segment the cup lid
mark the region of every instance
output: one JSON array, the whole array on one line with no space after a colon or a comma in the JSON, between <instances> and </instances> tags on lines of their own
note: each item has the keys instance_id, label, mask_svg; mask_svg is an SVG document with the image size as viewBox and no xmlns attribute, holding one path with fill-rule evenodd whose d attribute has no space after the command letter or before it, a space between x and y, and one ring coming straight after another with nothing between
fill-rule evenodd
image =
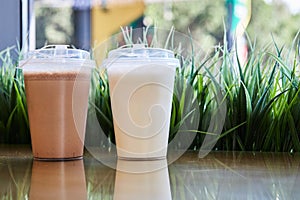
<instances>
[{"instance_id":1,"label":"cup lid","mask_svg":"<svg viewBox=\"0 0 300 200\"><path fill-rule=\"evenodd\" d=\"M174 53L171 51L166 49L145 47L145 45L141 44L133 44L135 45L124 46L114 50L110 51L108 55L108 58L174 58Z\"/></svg>"},{"instance_id":2,"label":"cup lid","mask_svg":"<svg viewBox=\"0 0 300 200\"><path fill-rule=\"evenodd\" d=\"M78 49L76 49L70 45L48 45L44 47L43 48L32 51L29 52L24 55L24 59L58 59L63 58L82 59L90 59L90 53L86 51Z\"/></svg>"},{"instance_id":3,"label":"cup lid","mask_svg":"<svg viewBox=\"0 0 300 200\"><path fill-rule=\"evenodd\" d=\"M179 60L175 58L174 53L173 51L165 49L159 48L145 47L145 45L143 44L132 44L134 45L129 45L123 46L117 49L111 50L108 54L108 56L103 63L103 65L107 67L109 65L116 62L122 62L135 60L144 61L166 61L169 63L173 63L173 64L178 66L179 64Z\"/></svg>"}]
</instances>

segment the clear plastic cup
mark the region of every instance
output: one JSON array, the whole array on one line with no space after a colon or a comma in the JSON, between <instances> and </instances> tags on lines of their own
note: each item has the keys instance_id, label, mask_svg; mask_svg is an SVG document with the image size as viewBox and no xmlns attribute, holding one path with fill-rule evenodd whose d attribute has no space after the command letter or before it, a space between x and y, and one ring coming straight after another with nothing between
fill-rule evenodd
<instances>
[{"instance_id":1,"label":"clear plastic cup","mask_svg":"<svg viewBox=\"0 0 300 200\"><path fill-rule=\"evenodd\" d=\"M41 49L27 53L22 61L20 61L20 67L23 71L25 84L25 89L29 119L32 148L34 158L39 159L63 159L78 159L82 158L83 154L86 122L88 106L88 100L90 85L91 70L95 65L94 61L90 60L90 54L84 50L72 49L65 45L57 45L55 46L47 46Z\"/></svg>"},{"instance_id":2,"label":"clear plastic cup","mask_svg":"<svg viewBox=\"0 0 300 200\"><path fill-rule=\"evenodd\" d=\"M167 152L172 100L174 83L176 67L180 67L179 60L175 58L173 52L165 49L155 48L146 48L140 45L135 45L125 48L121 48L110 51L107 59L103 62L103 66L107 69L108 77L115 136L116 140L117 154L120 159L141 159L146 160L166 158Z\"/></svg>"}]
</instances>

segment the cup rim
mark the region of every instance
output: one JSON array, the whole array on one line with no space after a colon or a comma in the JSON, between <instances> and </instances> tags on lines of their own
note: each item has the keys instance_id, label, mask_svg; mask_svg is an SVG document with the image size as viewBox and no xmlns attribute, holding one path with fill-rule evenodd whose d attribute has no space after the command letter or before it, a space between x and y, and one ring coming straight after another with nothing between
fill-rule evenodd
<instances>
[{"instance_id":1,"label":"cup rim","mask_svg":"<svg viewBox=\"0 0 300 200\"><path fill-rule=\"evenodd\" d=\"M42 58L35 59L37 58L33 58L29 59L19 60L19 65L15 68L20 69L26 69L28 65L32 67L38 68L42 68L41 69L46 66L48 67L46 68L63 68L62 65L66 66L70 68L78 68L78 66L82 67L83 68L90 68L92 69L96 67L96 64L94 60L90 59L83 59L65 58L55 59L45 58L40 59ZM48 66L51 65L51 67Z\"/></svg>"},{"instance_id":2,"label":"cup rim","mask_svg":"<svg viewBox=\"0 0 300 200\"><path fill-rule=\"evenodd\" d=\"M111 50L108 54L107 58L103 60L101 66L105 68L109 68L111 65L116 64L123 63L141 62L145 63L156 62L160 64L165 63L169 66L179 67L180 63L179 59L175 57L174 52L170 50L161 48L145 47L146 46L140 44L136 44L134 45L130 45L130 48L126 48L129 46L127 45L123 46L119 48ZM151 52L151 51L155 51L156 52Z\"/></svg>"}]
</instances>

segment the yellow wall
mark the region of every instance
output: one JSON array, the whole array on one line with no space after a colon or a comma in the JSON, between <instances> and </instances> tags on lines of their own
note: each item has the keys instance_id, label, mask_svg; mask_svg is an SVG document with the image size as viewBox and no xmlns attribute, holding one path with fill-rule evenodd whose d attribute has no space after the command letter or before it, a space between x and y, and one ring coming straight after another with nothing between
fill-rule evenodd
<instances>
[{"instance_id":1,"label":"yellow wall","mask_svg":"<svg viewBox=\"0 0 300 200\"><path fill-rule=\"evenodd\" d=\"M121 27L129 24L143 15L145 7L143 1L137 1L133 3L109 5L104 9L100 6L94 6L91 11L92 39L92 44L98 44L110 37L113 34L121 31L120 28Z\"/></svg>"}]
</instances>

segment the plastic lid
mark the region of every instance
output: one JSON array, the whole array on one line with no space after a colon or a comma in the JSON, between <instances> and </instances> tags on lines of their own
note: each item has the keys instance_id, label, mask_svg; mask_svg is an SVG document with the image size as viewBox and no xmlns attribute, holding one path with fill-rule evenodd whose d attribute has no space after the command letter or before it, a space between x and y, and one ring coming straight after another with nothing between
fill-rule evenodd
<instances>
[{"instance_id":1,"label":"plastic lid","mask_svg":"<svg viewBox=\"0 0 300 200\"><path fill-rule=\"evenodd\" d=\"M110 51L108 55L108 58L153 58L174 58L174 54L172 51L164 49L158 48L145 48L145 46L141 44L135 44L130 46L132 46L132 48L128 48L128 46L126 46Z\"/></svg>"},{"instance_id":2,"label":"plastic lid","mask_svg":"<svg viewBox=\"0 0 300 200\"><path fill-rule=\"evenodd\" d=\"M108 57L104 62L104 66L109 65L115 62L119 62L130 61L139 60L139 61L143 60L150 61L165 61L169 63L173 63L173 64L178 66L179 64L179 60L174 57L174 52L166 49L156 48L145 47L145 45L141 44L133 44L135 45L124 46L120 48L113 50L109 52Z\"/></svg>"},{"instance_id":3,"label":"plastic lid","mask_svg":"<svg viewBox=\"0 0 300 200\"><path fill-rule=\"evenodd\" d=\"M49 45L40 49L33 51L27 53L24 57L24 59L56 59L63 58L82 59L90 59L90 53L86 51L78 49L76 49L69 45Z\"/></svg>"}]
</instances>

